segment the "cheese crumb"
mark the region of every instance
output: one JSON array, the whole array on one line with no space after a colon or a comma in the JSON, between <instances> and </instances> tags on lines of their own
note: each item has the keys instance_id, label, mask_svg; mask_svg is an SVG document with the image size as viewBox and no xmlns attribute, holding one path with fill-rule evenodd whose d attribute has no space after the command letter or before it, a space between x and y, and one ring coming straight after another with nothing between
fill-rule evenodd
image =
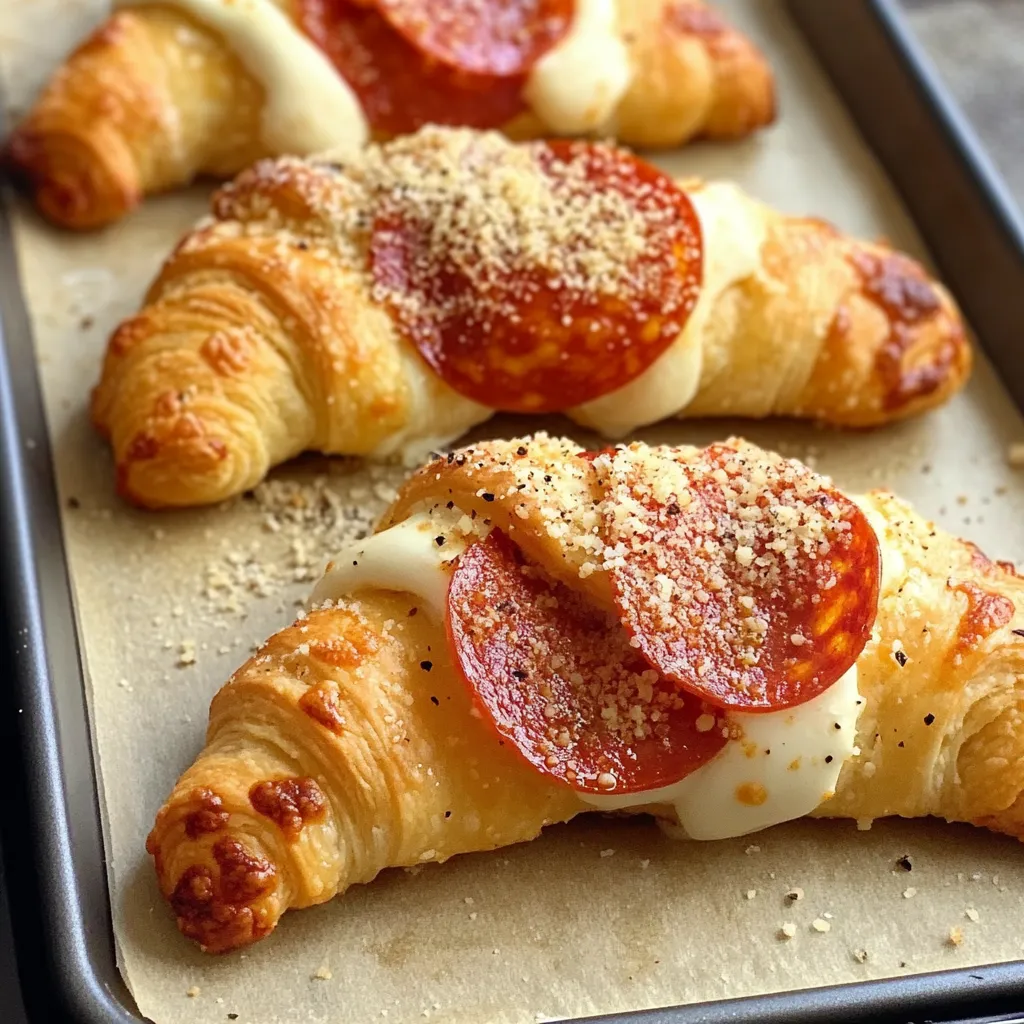
<instances>
[{"instance_id":1,"label":"cheese crumb","mask_svg":"<svg viewBox=\"0 0 1024 1024\"><path fill-rule=\"evenodd\" d=\"M753 900L756 896L756 889L748 889L745 895L747 900Z\"/></svg>"},{"instance_id":2,"label":"cheese crumb","mask_svg":"<svg viewBox=\"0 0 1024 1024\"><path fill-rule=\"evenodd\" d=\"M913 887L909 887L904 890L902 894L903 898L907 899L911 899L917 895L917 889Z\"/></svg>"},{"instance_id":3,"label":"cheese crumb","mask_svg":"<svg viewBox=\"0 0 1024 1024\"><path fill-rule=\"evenodd\" d=\"M200 995L201 991L200 987L196 985L193 985L186 991L186 995L190 998L194 998Z\"/></svg>"},{"instance_id":4,"label":"cheese crumb","mask_svg":"<svg viewBox=\"0 0 1024 1024\"><path fill-rule=\"evenodd\" d=\"M961 928L954 926L949 929L946 941L947 944L953 947L959 947L964 942L964 937Z\"/></svg>"},{"instance_id":5,"label":"cheese crumb","mask_svg":"<svg viewBox=\"0 0 1024 1024\"><path fill-rule=\"evenodd\" d=\"M965 915L971 922L978 923L980 919L980 914L974 907L967 907L965 911Z\"/></svg>"},{"instance_id":6,"label":"cheese crumb","mask_svg":"<svg viewBox=\"0 0 1024 1024\"><path fill-rule=\"evenodd\" d=\"M811 922L811 927L814 931L820 933L826 933L830 931L832 923L820 917Z\"/></svg>"},{"instance_id":7,"label":"cheese crumb","mask_svg":"<svg viewBox=\"0 0 1024 1024\"><path fill-rule=\"evenodd\" d=\"M778 938L781 940L788 940L794 938L797 932L797 928L794 922L785 922L778 931Z\"/></svg>"},{"instance_id":8,"label":"cheese crumb","mask_svg":"<svg viewBox=\"0 0 1024 1024\"><path fill-rule=\"evenodd\" d=\"M326 981L331 979L333 975L330 969L325 965L321 965L312 976L312 980L317 980Z\"/></svg>"}]
</instances>

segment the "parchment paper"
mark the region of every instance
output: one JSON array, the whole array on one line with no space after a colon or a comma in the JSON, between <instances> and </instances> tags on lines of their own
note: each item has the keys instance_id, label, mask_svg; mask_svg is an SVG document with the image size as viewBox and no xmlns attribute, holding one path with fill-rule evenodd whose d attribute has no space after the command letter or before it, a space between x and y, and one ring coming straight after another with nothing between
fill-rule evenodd
<instances>
[{"instance_id":1,"label":"parchment paper","mask_svg":"<svg viewBox=\"0 0 1024 1024\"><path fill-rule=\"evenodd\" d=\"M200 747L209 699L255 642L286 622L334 544L367 524L402 474L397 468L368 472L346 462L311 460L276 477L320 482L320 505L281 517L279 495L196 512L155 515L132 512L113 497L110 455L87 423L87 402L106 336L117 320L132 310L166 250L204 208L207 189L151 201L129 220L101 234L74 236L47 229L26 206L16 210L15 231L45 391L88 673L88 694L100 773L114 923L121 969L143 1012L157 1022L392 1021L523 1022L719 998L1018 958L1023 952L1024 851L1015 841L935 822L883 822L862 833L852 823L800 822L736 841L702 845L669 841L648 821L581 820L529 844L407 873L394 871L322 908L288 914L272 937L238 956L206 958L177 934L143 849L145 834L169 788ZM1024 425L983 360L966 392L937 414L880 433L842 434L775 424L676 425L646 432L649 438L706 441L733 431L814 461L849 489L888 484L945 525L1003 558L1024 558L1021 475L1006 466L1007 445L1024 439ZM779 126L740 146L695 148L663 161L675 173L729 176L784 209L827 216L849 231L884 236L915 252L920 247L886 181L774 1L720 0L720 6L767 48L778 70L782 116ZM0 47L12 105L21 108L67 46L101 15L95 0L21 0L0 9ZM510 432L528 425L505 421L482 430ZM783 921L797 925L792 940L777 937ZM951 926L964 932L959 948L946 942ZM794 903L783 895L796 885L805 895ZM829 924L827 933L810 928L816 917ZM895 863L909 853L910 873Z\"/></svg>"}]
</instances>

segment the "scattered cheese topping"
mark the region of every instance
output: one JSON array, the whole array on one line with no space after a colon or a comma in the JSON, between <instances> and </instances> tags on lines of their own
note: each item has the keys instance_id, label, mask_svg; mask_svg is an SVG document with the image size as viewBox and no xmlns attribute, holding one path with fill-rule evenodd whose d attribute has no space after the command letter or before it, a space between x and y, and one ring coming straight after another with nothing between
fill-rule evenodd
<instances>
[{"instance_id":1,"label":"scattered cheese topping","mask_svg":"<svg viewBox=\"0 0 1024 1024\"><path fill-rule=\"evenodd\" d=\"M492 318L517 317L542 285L583 300L614 295L619 302L661 291L663 265L643 258L673 239L682 240L682 227L666 183L646 183L637 189L634 177L622 178L622 169L632 167L610 147L574 146L568 159L553 159L546 144L516 145L498 133L429 127L369 150L353 172L370 194L380 222L401 224L416 240L417 269L426 272L426 278L455 273L466 288L431 289L433 308L423 308L428 297L383 283L379 274L373 297L415 320L425 315L433 322L464 314L485 331ZM595 188L591 177L595 161L600 170L603 188Z\"/></svg>"},{"instance_id":2,"label":"scattered cheese topping","mask_svg":"<svg viewBox=\"0 0 1024 1024\"><path fill-rule=\"evenodd\" d=\"M819 933L828 933L831 929L831 925L829 921L820 917L815 919L811 923L811 929Z\"/></svg>"},{"instance_id":3,"label":"scattered cheese topping","mask_svg":"<svg viewBox=\"0 0 1024 1024\"><path fill-rule=\"evenodd\" d=\"M794 938L798 930L794 922L785 922L781 927L778 933L778 938L781 940L786 940Z\"/></svg>"},{"instance_id":4,"label":"scattered cheese topping","mask_svg":"<svg viewBox=\"0 0 1024 1024\"><path fill-rule=\"evenodd\" d=\"M833 558L841 557L852 535L848 504L836 497L829 481L796 462L736 439L701 451L635 444L597 457L593 464L606 483L602 512L610 539L603 558L604 567L640 575L640 581L631 582L630 598L639 605L638 616L647 627L674 637L699 632L705 653L695 672L727 676L730 687L757 697L765 685L759 670L761 651L774 619L788 612L796 622L816 623L829 591L839 584ZM798 628L790 633L790 642L813 657L814 639ZM668 565L691 569L682 580L669 581L663 572ZM674 582L677 592L666 592L663 582ZM839 639L829 632L830 644Z\"/></svg>"}]
</instances>

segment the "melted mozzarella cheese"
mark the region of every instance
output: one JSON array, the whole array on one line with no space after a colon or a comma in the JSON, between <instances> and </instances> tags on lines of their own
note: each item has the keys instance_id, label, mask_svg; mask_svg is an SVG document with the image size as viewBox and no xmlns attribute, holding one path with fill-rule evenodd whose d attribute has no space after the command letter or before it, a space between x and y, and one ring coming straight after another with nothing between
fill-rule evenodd
<instances>
[{"instance_id":1,"label":"melted mozzarella cheese","mask_svg":"<svg viewBox=\"0 0 1024 1024\"><path fill-rule=\"evenodd\" d=\"M473 522L459 511L437 509L414 515L397 525L370 537L338 555L314 589L310 603L316 605L339 600L361 589L376 588L413 594L422 602L425 611L439 621L443 621L446 613L448 583L454 562L471 540L486 534L484 530L477 531Z\"/></svg>"},{"instance_id":2,"label":"melted mozzarella cheese","mask_svg":"<svg viewBox=\"0 0 1024 1024\"><path fill-rule=\"evenodd\" d=\"M627 49L618 32L616 0L577 0L574 20L566 36L533 66L524 89L524 99L552 133L570 135L594 132L609 122L632 81L633 73Z\"/></svg>"},{"instance_id":3,"label":"melted mozzarella cheese","mask_svg":"<svg viewBox=\"0 0 1024 1024\"><path fill-rule=\"evenodd\" d=\"M754 215L752 200L732 183L715 182L687 191L700 221L703 244L703 281L698 300L677 340L640 376L620 389L568 411L571 418L612 438L622 437L639 427L675 416L692 400L698 389L702 370L705 326L719 296L732 285L756 273L761 266L761 250L766 237L763 218Z\"/></svg>"},{"instance_id":4,"label":"melted mozzarella cheese","mask_svg":"<svg viewBox=\"0 0 1024 1024\"><path fill-rule=\"evenodd\" d=\"M459 394L444 382L404 338L399 340L402 365L401 375L407 386L405 401L406 417L404 426L385 436L368 454L376 459L395 456L406 465L418 465L425 461L430 451L439 449L465 434L467 430L491 417L493 410Z\"/></svg>"},{"instance_id":5,"label":"melted mozzarella cheese","mask_svg":"<svg viewBox=\"0 0 1024 1024\"><path fill-rule=\"evenodd\" d=\"M261 122L263 143L275 154L306 155L334 147L356 148L364 144L368 136L368 126L357 97L323 52L299 30L273 0L114 0L115 8L135 8L146 5L178 8L221 36L254 78L265 88L265 99Z\"/></svg>"},{"instance_id":6,"label":"melted mozzarella cheese","mask_svg":"<svg viewBox=\"0 0 1024 1024\"><path fill-rule=\"evenodd\" d=\"M729 713L728 720L740 738L730 740L713 759L676 784L656 790L619 796L581 795L587 803L604 811L666 803L674 806L682 835L695 840L715 840L743 835L807 815L833 795L843 763L855 753L856 726L864 702L857 689L857 670L855 664L832 686L812 700L791 709L763 714Z\"/></svg>"},{"instance_id":7,"label":"melted mozzarella cheese","mask_svg":"<svg viewBox=\"0 0 1024 1024\"><path fill-rule=\"evenodd\" d=\"M844 763L855 754L856 727L864 702L857 688L856 664L825 692L795 708L763 714L728 713L731 734L736 734L716 756L680 782L658 789L622 795L579 794L593 808L607 811L664 804L674 806L682 834L694 840L732 838L806 815L832 796ZM454 562L471 541L487 536L488 529L455 509L432 508L367 539L338 555L315 588L310 603L316 605L341 599L362 589L377 588L414 594L435 621L445 621L448 585Z\"/></svg>"}]
</instances>

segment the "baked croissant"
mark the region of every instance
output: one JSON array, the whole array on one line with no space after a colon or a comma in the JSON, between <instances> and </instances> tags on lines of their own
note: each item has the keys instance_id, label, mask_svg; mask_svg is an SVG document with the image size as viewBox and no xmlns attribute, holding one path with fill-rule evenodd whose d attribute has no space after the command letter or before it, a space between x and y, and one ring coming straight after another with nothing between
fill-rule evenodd
<instances>
[{"instance_id":1,"label":"baked croissant","mask_svg":"<svg viewBox=\"0 0 1024 1024\"><path fill-rule=\"evenodd\" d=\"M432 121L506 129L519 137L599 131L638 146L674 147L696 136L738 138L771 121L775 113L771 70L757 48L699 0L539 0L514 5L492 0L480 7L450 0L454 18L466 19L480 67L464 67L467 52L437 55L409 24L417 5L386 0L367 4L354 0L129 0L68 57L8 142L8 162L31 190L42 214L63 227L86 229L108 224L131 210L144 195L184 185L200 175L231 176L261 156L310 153L336 146L358 147L370 131L390 136ZM496 54L509 59L510 42L493 36L502 26L536 45L517 54L520 63L498 67L487 64Z\"/></svg>"},{"instance_id":2,"label":"baked croissant","mask_svg":"<svg viewBox=\"0 0 1024 1024\"><path fill-rule=\"evenodd\" d=\"M409 866L532 839L547 825L595 809L654 814L699 839L739 834L807 813L850 818L938 816L1020 836L1024 827L1024 731L1020 726L1024 673L1024 578L926 521L888 492L849 500L804 467L736 440L704 450L632 447L585 455L573 442L540 436L473 447L433 461L409 481L375 535L329 565L311 612L270 638L213 699L205 748L160 810L147 845L182 932L211 952L228 951L267 935L286 909L320 903L391 866ZM659 576L645 576L646 538L656 545L673 596L657 627L635 596L665 597ZM686 639L669 684L657 668L616 675L638 652L660 665L680 630ZM755 633L761 646L753 658L733 659ZM690 571L718 588L682 590ZM696 650L710 671L679 668ZM742 635L741 607L762 625ZM709 513L715 528L701 535L698 524ZM673 531L667 545L651 525Z\"/></svg>"},{"instance_id":3,"label":"baked croissant","mask_svg":"<svg viewBox=\"0 0 1024 1024\"><path fill-rule=\"evenodd\" d=\"M458 437L495 411L564 411L574 420L614 438L669 416L795 416L855 427L884 423L939 405L961 386L970 369L970 350L954 300L918 264L880 244L853 241L822 221L780 215L727 183L678 182L620 150L586 143L513 144L493 133L427 128L340 165L287 158L257 164L215 195L212 218L185 237L164 265L139 314L123 323L111 338L93 404L93 422L112 440L121 494L149 508L215 502L254 486L274 466L306 450L377 457L428 450Z\"/></svg>"}]
</instances>

